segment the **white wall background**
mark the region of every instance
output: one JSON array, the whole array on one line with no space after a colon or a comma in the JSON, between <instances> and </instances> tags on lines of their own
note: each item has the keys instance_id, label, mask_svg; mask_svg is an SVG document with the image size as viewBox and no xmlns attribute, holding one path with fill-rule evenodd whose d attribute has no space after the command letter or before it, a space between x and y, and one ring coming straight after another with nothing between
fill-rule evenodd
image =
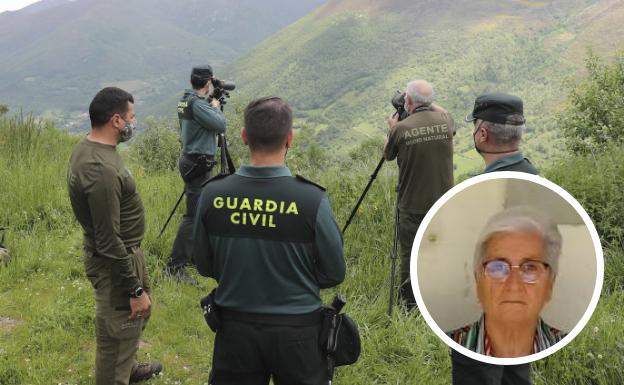
<instances>
[{"instance_id":1,"label":"white wall background","mask_svg":"<svg viewBox=\"0 0 624 385\"><path fill-rule=\"evenodd\" d=\"M418 286L427 309L440 328L447 331L472 323L481 316L481 308L477 302L473 268L473 253L477 237L490 216L508 206L529 205L549 215L557 223L563 239L563 246L559 264L559 271L553 292L553 297L542 313L544 320L552 326L568 332L578 323L589 304L596 280L596 258L593 244L588 230L574 208L556 193L538 184L527 180L511 179L497 179L482 182L464 189L452 198L436 213L426 230L416 257L418 270Z\"/></svg>"}]
</instances>

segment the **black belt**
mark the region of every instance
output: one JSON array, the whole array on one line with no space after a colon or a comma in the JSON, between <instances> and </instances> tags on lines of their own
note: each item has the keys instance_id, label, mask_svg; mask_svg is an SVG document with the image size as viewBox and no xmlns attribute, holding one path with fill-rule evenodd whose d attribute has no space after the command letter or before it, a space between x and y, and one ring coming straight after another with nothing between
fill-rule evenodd
<instances>
[{"instance_id":1,"label":"black belt","mask_svg":"<svg viewBox=\"0 0 624 385\"><path fill-rule=\"evenodd\" d=\"M202 156L207 158L209 160L214 160L214 155L202 154L184 154L184 158L185 157L195 162L198 158L202 157Z\"/></svg>"},{"instance_id":2,"label":"black belt","mask_svg":"<svg viewBox=\"0 0 624 385\"><path fill-rule=\"evenodd\" d=\"M240 312L224 308L219 308L221 319L225 321L236 321L271 325L292 326L313 326L318 325L323 321L324 311L320 309L310 313L300 314L272 314L252 313Z\"/></svg>"}]
</instances>

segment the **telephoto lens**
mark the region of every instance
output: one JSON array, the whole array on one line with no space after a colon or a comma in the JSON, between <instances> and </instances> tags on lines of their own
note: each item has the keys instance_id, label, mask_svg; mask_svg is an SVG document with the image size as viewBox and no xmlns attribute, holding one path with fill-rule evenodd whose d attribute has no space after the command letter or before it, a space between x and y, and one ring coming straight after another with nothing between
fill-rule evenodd
<instances>
[{"instance_id":1,"label":"telephoto lens","mask_svg":"<svg viewBox=\"0 0 624 385\"><path fill-rule=\"evenodd\" d=\"M219 88L227 91L231 91L235 89L235 83L218 79L213 77L212 81L213 85L215 88Z\"/></svg>"}]
</instances>

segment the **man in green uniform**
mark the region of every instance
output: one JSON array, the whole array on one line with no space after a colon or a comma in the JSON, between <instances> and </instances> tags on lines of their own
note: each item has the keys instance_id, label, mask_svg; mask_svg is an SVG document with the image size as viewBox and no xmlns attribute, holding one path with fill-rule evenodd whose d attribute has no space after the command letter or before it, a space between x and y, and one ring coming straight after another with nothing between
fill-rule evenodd
<instances>
[{"instance_id":1,"label":"man in green uniform","mask_svg":"<svg viewBox=\"0 0 624 385\"><path fill-rule=\"evenodd\" d=\"M496 171L515 171L533 174L538 174L538 172L528 159L524 157L519 148L520 141L525 127L525 120L523 114L523 101L517 96L501 93L485 93L476 98L473 112L466 117L466 121L474 123L475 129L473 136L476 151L482 156L486 165L485 173Z\"/></svg>"},{"instance_id":2,"label":"man in green uniform","mask_svg":"<svg viewBox=\"0 0 624 385\"><path fill-rule=\"evenodd\" d=\"M87 276L95 291L96 313L96 385L123 385L148 379L162 369L159 362L138 364L135 357L140 337L150 314L151 304L149 279L140 245L144 235L144 210L132 176L115 149L117 144L131 138L136 123L133 96L119 88L107 87L98 92L88 107L92 129L85 139L75 146L69 164L67 179L70 200L75 215L84 230L84 262Z\"/></svg>"},{"instance_id":3,"label":"man in green uniform","mask_svg":"<svg viewBox=\"0 0 624 385\"><path fill-rule=\"evenodd\" d=\"M274 384L328 384L328 363L320 348L319 339L322 318L320 289L336 286L344 280L345 270L341 233L334 219L327 196L321 187L300 177L293 177L283 161L293 139L292 110L281 98L268 97L252 101L245 110L241 141L250 147L250 165L241 167L234 175L214 177L202 190L194 225L193 257L200 274L218 281L214 299L221 313L221 325L216 334L210 383L215 385L226 384L267 384L272 376Z\"/></svg>"},{"instance_id":4,"label":"man in green uniform","mask_svg":"<svg viewBox=\"0 0 624 385\"><path fill-rule=\"evenodd\" d=\"M224 133L226 129L224 114L220 109L220 101L213 98L210 102L205 99L212 95L214 90L212 79L213 74L212 69L209 65L193 67L190 81L193 88L185 90L184 94L178 105L178 114L181 132L182 150L179 162L179 170L185 185L186 204L187 210L180 224L167 267L167 272L182 282L193 284L198 283L186 272L185 265L191 260L190 255L192 242L191 237L193 222L196 210L197 200L201 191L201 187L210 177L217 145L217 134Z\"/></svg>"},{"instance_id":5,"label":"man in green uniform","mask_svg":"<svg viewBox=\"0 0 624 385\"><path fill-rule=\"evenodd\" d=\"M486 165L484 173L500 171L515 171L533 174L538 174L537 170L528 159L524 157L520 151L519 146L525 126L525 120L523 114L523 102L519 97L502 93L485 93L476 98L473 112L466 117L466 122L473 122L475 129L473 136L476 150L483 158ZM452 367L453 385L531 385L529 364L503 366L484 363L471 359L452 349Z\"/></svg>"},{"instance_id":6,"label":"man in green uniform","mask_svg":"<svg viewBox=\"0 0 624 385\"><path fill-rule=\"evenodd\" d=\"M425 215L438 198L453 186L453 143L454 123L450 114L441 107L433 103L434 93L432 86L426 80L416 80L407 84L405 95L405 109L410 116L399 122L397 113L390 116L388 137L384 150L385 160L397 159L399 169L398 192L399 228L399 240L401 248L401 262L400 275L401 285L399 291L400 296L408 308L412 308L416 305L410 279L410 259L412 246L417 230Z\"/></svg>"}]
</instances>

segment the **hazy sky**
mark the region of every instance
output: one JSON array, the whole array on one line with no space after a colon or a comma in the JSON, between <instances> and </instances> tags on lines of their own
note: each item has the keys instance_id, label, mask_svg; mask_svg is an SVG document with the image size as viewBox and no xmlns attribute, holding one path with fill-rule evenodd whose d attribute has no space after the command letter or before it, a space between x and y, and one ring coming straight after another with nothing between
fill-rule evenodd
<instances>
[{"instance_id":1,"label":"hazy sky","mask_svg":"<svg viewBox=\"0 0 624 385\"><path fill-rule=\"evenodd\" d=\"M20 9L26 6L39 1L41 0L0 0L0 13L9 10L15 10Z\"/></svg>"}]
</instances>

